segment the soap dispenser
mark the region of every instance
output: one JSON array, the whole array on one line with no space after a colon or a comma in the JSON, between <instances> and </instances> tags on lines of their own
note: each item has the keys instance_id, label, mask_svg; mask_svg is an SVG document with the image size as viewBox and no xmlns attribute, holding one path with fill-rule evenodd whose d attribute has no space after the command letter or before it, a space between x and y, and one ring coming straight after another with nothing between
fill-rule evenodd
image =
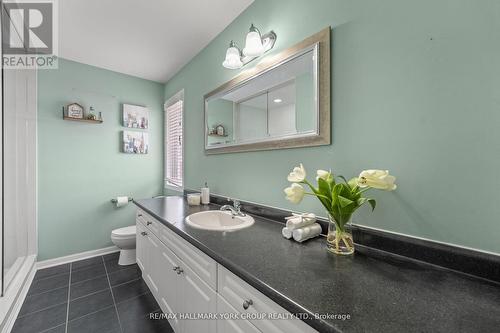
<instances>
[{"instance_id":1,"label":"soap dispenser","mask_svg":"<svg viewBox=\"0 0 500 333\"><path fill-rule=\"evenodd\" d=\"M209 204L210 202L210 192L206 181L205 183L205 187L201 188L201 203L204 204Z\"/></svg>"}]
</instances>

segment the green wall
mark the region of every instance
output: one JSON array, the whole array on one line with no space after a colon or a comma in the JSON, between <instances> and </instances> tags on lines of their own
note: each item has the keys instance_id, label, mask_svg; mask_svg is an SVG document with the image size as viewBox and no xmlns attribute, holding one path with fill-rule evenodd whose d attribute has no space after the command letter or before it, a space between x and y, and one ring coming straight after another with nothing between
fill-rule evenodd
<instances>
[{"instance_id":1,"label":"green wall","mask_svg":"<svg viewBox=\"0 0 500 333\"><path fill-rule=\"evenodd\" d=\"M496 204L500 164L500 100L498 90L500 86L500 44L495 36L500 30L500 2L493 0L472 1L468 0L379 0L375 1L335 0L257 0L172 79L165 85L165 98L185 88L185 187L198 188L207 180L213 192L280 207L324 214L319 204L307 197L299 207L284 200L282 189L287 186L286 175L294 165L303 162L310 174L317 168L331 168L338 173L350 177L367 168L388 168L398 179L398 190L391 193L373 193L379 204L373 214L365 206L355 217L356 223L392 231L499 253L500 205ZM263 31L274 30L278 35L275 53L328 26L332 26L332 145L323 147L205 156L203 148L203 95L239 73L221 67L228 42L233 39L241 46L252 21Z\"/></svg>"},{"instance_id":2,"label":"green wall","mask_svg":"<svg viewBox=\"0 0 500 333\"><path fill-rule=\"evenodd\" d=\"M117 209L110 203L110 199L119 195L130 195L137 199L161 194L163 174L163 117L162 113L163 95L163 85L86 65L59 59L59 70L41 70L38 74L38 209L39 261L89 250L111 246L110 231L116 228L135 224L133 204ZM143 105L149 109L150 121L149 137L150 151L148 155L134 155L121 153L121 131L125 129L121 124L121 103ZM62 106L74 101L79 102L87 109L92 106L103 114L104 124L92 124L66 121L62 119Z\"/></svg>"}]
</instances>

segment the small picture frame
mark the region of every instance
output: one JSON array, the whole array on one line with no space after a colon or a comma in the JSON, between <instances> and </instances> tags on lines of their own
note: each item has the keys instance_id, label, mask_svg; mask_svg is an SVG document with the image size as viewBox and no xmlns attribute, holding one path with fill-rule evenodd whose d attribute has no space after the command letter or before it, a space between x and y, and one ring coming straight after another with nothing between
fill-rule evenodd
<instances>
[{"instance_id":1,"label":"small picture frame","mask_svg":"<svg viewBox=\"0 0 500 333\"><path fill-rule=\"evenodd\" d=\"M80 104L76 103L71 103L66 106L66 115L68 118L83 119L84 117L84 109Z\"/></svg>"},{"instance_id":2,"label":"small picture frame","mask_svg":"<svg viewBox=\"0 0 500 333\"><path fill-rule=\"evenodd\" d=\"M148 133L144 131L123 131L122 134L123 138L123 142L122 147L124 153L133 154L148 154L149 148L149 142Z\"/></svg>"},{"instance_id":3,"label":"small picture frame","mask_svg":"<svg viewBox=\"0 0 500 333\"><path fill-rule=\"evenodd\" d=\"M149 120L148 109L145 107L134 105L127 104L123 104L123 125L124 127L140 129L148 129L149 125Z\"/></svg>"}]
</instances>

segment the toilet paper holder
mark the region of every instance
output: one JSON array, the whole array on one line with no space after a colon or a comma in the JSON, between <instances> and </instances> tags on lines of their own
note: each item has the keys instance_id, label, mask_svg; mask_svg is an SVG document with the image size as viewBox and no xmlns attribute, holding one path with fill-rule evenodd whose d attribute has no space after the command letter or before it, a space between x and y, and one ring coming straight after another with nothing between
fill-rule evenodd
<instances>
[{"instance_id":1,"label":"toilet paper holder","mask_svg":"<svg viewBox=\"0 0 500 333\"><path fill-rule=\"evenodd\" d=\"M117 199L115 198L114 198L110 200L112 204L113 202L114 204L117 203ZM128 203L129 202L133 201L133 198L129 197L128 199Z\"/></svg>"}]
</instances>

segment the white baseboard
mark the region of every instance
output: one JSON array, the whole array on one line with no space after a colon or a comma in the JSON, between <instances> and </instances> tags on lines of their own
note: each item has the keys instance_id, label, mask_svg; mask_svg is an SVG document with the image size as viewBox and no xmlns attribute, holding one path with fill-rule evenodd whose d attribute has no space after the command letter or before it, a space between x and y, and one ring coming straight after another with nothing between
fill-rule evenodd
<instances>
[{"instance_id":1,"label":"white baseboard","mask_svg":"<svg viewBox=\"0 0 500 333\"><path fill-rule=\"evenodd\" d=\"M87 251L66 256L62 257L55 258L37 262L37 270L40 269L51 267L80 260L98 256L116 252L121 250L115 246L100 249Z\"/></svg>"},{"instance_id":2,"label":"white baseboard","mask_svg":"<svg viewBox=\"0 0 500 333\"><path fill-rule=\"evenodd\" d=\"M0 322L0 332L5 333L10 333L30 287L36 272L36 255L30 255L27 259L7 289L4 297L0 297L1 312L5 311L2 315L3 322Z\"/></svg>"}]
</instances>

